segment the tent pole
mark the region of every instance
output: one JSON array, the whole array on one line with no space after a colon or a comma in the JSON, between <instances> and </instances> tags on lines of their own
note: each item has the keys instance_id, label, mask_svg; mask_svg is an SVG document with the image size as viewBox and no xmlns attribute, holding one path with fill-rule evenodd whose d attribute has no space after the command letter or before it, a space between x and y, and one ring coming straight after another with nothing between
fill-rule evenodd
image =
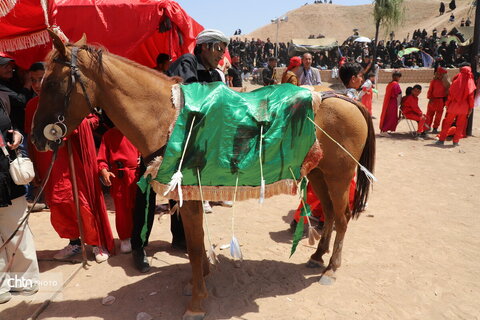
<instances>
[{"instance_id":1,"label":"tent pole","mask_svg":"<svg viewBox=\"0 0 480 320\"><path fill-rule=\"evenodd\" d=\"M476 80L478 80L477 74L480 70L478 70L479 60L480 33L480 0L476 0L475 20L474 23L474 33L473 42L470 54L472 69ZM472 108L472 112L468 120L466 132L467 136L472 136L474 111Z\"/></svg>"}]
</instances>

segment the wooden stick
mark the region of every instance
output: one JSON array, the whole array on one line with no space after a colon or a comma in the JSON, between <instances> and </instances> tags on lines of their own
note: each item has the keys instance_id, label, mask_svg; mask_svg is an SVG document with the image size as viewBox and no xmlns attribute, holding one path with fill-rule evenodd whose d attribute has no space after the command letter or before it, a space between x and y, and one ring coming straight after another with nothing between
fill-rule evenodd
<instances>
[{"instance_id":1,"label":"wooden stick","mask_svg":"<svg viewBox=\"0 0 480 320\"><path fill-rule=\"evenodd\" d=\"M84 265L83 264L77 267L64 282L61 287L52 294L50 298L44 301L39 307L28 319L29 320L35 320L39 317L42 312L46 310L49 305L56 297L69 283L78 272L82 269Z\"/></svg>"},{"instance_id":2,"label":"wooden stick","mask_svg":"<svg viewBox=\"0 0 480 320\"><path fill-rule=\"evenodd\" d=\"M86 251L84 239L83 221L81 216L78 192L78 187L77 182L74 162L72 149L71 144L69 140L66 141L68 152L70 169L72 181L74 199L75 205L78 224L82 251L82 258L83 262L82 266L86 266L87 262Z\"/></svg>"}]
</instances>

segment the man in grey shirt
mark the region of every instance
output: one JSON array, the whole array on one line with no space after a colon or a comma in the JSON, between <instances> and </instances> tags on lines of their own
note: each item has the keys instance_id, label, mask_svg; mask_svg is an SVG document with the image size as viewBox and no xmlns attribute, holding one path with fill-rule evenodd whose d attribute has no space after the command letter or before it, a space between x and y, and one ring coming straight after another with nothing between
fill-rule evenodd
<instances>
[{"instance_id":1,"label":"man in grey shirt","mask_svg":"<svg viewBox=\"0 0 480 320\"><path fill-rule=\"evenodd\" d=\"M321 85L321 78L320 71L316 68L312 67L312 55L309 53L304 53L302 57L302 65L297 72L297 76L299 80L300 85Z\"/></svg>"}]
</instances>

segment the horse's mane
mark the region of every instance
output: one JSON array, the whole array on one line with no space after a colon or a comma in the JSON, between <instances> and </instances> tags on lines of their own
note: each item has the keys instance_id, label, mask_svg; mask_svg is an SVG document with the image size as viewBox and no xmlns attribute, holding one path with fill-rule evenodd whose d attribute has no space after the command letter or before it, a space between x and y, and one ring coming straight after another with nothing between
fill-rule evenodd
<instances>
[{"instance_id":1,"label":"horse's mane","mask_svg":"<svg viewBox=\"0 0 480 320\"><path fill-rule=\"evenodd\" d=\"M123 62L124 63L135 67L156 77L159 77L166 81L173 82L177 83L182 82L182 79L177 77L170 77L162 73L133 61L118 55L109 52L105 47L97 45L83 45L78 48L88 53L90 58L93 60L98 67L100 72L104 71L103 59L103 55L105 54L110 57L112 57ZM58 50L52 50L47 56L46 60L48 64L60 56ZM69 43L65 45L68 47L73 47L74 44ZM83 62L80 56L78 61Z\"/></svg>"}]
</instances>

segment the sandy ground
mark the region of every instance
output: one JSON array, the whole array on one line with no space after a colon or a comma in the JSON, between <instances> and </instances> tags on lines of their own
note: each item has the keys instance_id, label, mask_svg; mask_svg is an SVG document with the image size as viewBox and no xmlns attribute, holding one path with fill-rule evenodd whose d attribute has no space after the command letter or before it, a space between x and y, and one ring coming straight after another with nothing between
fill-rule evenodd
<instances>
[{"instance_id":1,"label":"sandy ground","mask_svg":"<svg viewBox=\"0 0 480 320\"><path fill-rule=\"evenodd\" d=\"M480 127L477 119L474 129L474 136L461 141L461 147L453 148L450 141L444 148L433 146L434 139L414 140L409 136L406 121L401 122L396 133L389 137L377 137L376 177L380 180L374 186L367 209L358 220L350 222L344 245L342 267L338 270L336 284L326 287L318 283L318 271L306 268L305 263L314 250L303 240L293 257L289 258L292 237L288 230L293 212L299 201L293 196L277 196L260 205L254 200L237 203L236 235L240 241L245 259L240 265L232 261L227 250L219 251L220 263L208 278L209 298L205 301L208 319L480 319L480 277L480 221L478 217L480 204ZM153 269L147 274L140 274L134 269L130 255L120 254L101 264L95 263L89 249L90 267L86 270L80 270L66 286L59 297L40 315L39 319L136 319L137 313L146 312L155 319L180 319L189 298L182 295L182 290L191 275L187 256L170 248L169 217L164 216L155 222L148 251ZM42 276L64 281L78 268L79 264L51 261L53 254L68 243L58 238L50 224L48 211L32 214L30 224L34 232ZM8 303L0 306L0 320L24 320L32 315L53 292L52 287L44 286L38 294L30 297L16 296ZM221 245L230 242L232 209L217 206L208 217L212 242ZM381 85L379 98L374 100L375 129L378 121L385 86ZM102 298L112 295L117 299L110 307L102 305ZM426 110L426 88L425 84L421 102L422 109ZM110 212L112 227L115 216ZM476 110L476 119L480 116L480 110Z\"/></svg>"}]
</instances>

